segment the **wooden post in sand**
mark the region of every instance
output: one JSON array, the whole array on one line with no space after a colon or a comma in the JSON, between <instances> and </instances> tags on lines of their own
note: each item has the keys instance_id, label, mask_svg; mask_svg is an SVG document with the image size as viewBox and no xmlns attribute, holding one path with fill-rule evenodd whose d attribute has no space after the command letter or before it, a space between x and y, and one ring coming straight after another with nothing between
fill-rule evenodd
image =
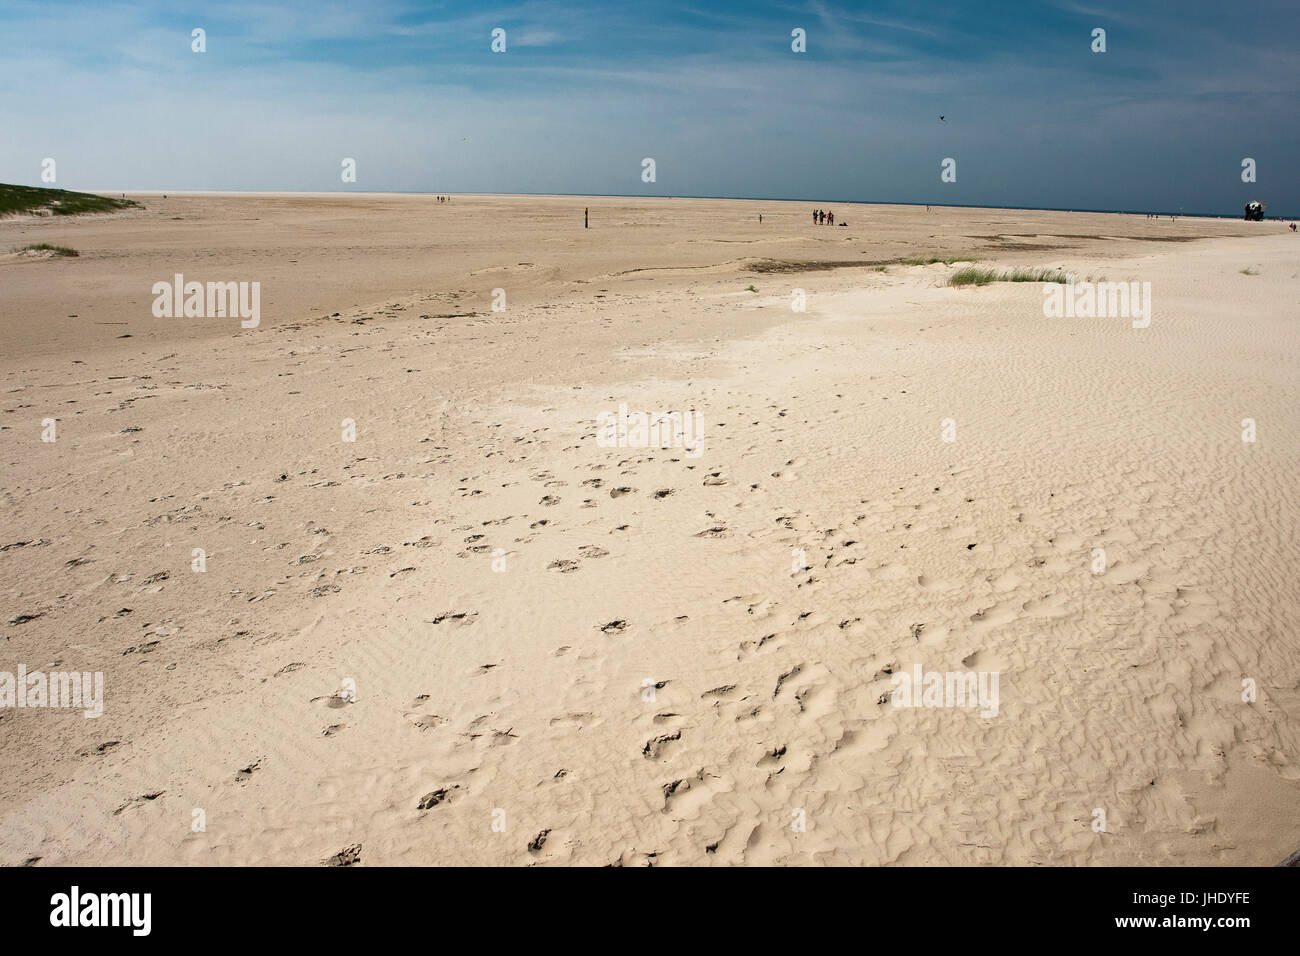
<instances>
[{"instance_id":1,"label":"wooden post in sand","mask_svg":"<svg viewBox=\"0 0 1300 956\"><path fill-rule=\"evenodd\" d=\"M584 207L584 228L589 228L589 207Z\"/></svg>"}]
</instances>

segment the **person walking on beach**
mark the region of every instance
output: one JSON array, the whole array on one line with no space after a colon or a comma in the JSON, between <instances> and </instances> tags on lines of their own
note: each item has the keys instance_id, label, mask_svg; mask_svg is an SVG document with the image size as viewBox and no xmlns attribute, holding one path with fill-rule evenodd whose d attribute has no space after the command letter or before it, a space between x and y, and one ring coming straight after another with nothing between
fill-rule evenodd
<instances>
[{"instance_id":1,"label":"person walking on beach","mask_svg":"<svg viewBox=\"0 0 1300 956\"><path fill-rule=\"evenodd\" d=\"M834 226L834 217L833 212L827 212L827 221L829 225Z\"/></svg>"},{"instance_id":2,"label":"person walking on beach","mask_svg":"<svg viewBox=\"0 0 1300 956\"><path fill-rule=\"evenodd\" d=\"M815 225L818 221L818 210L814 209L812 213L812 218Z\"/></svg>"}]
</instances>

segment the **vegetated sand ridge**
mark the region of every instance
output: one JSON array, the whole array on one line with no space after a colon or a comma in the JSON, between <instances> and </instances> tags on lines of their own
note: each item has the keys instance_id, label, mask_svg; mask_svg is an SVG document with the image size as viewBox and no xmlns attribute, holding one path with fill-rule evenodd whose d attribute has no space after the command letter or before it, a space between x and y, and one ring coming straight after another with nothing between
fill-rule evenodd
<instances>
[{"instance_id":1,"label":"vegetated sand ridge","mask_svg":"<svg viewBox=\"0 0 1300 956\"><path fill-rule=\"evenodd\" d=\"M1299 240L1277 224L1057 212L830 205L848 227L814 227L810 203L541 197L171 196L111 217L0 220L0 250L43 241L79 250L75 260L1 256L4 669L103 671L104 716L54 709L0 709L0 862L8 864L1275 864L1300 845L1300 581ZM948 288L955 265L890 263L961 254L1000 268L1060 268L1084 279L1151 282L1151 326L1120 318L1045 318L1040 283ZM260 281L261 326L242 330L238 318L154 318L152 285L178 273L188 281ZM895 707L892 676L915 668L999 675L997 716L966 707ZM634 414L699 413L699 448L602 447L597 418L623 404ZM44 418L57 418L57 442L41 442Z\"/></svg>"}]
</instances>

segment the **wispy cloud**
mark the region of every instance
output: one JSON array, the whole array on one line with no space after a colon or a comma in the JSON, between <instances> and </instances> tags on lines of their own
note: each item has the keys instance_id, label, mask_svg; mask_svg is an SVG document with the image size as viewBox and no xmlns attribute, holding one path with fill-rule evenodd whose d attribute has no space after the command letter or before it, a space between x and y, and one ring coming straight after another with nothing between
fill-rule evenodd
<instances>
[{"instance_id":1,"label":"wispy cloud","mask_svg":"<svg viewBox=\"0 0 1300 956\"><path fill-rule=\"evenodd\" d=\"M36 182L40 158L58 152L70 186L339 189L338 159L357 157L360 188L573 192L747 193L983 203L1138 207L1194 198L1212 208L1235 209L1241 185L1235 173L1241 155L1257 158L1274 210L1300 207L1295 162L1300 140L1293 118L1297 26L1277 0L1225 13L1207 0L1187 0L1173 16L1163 6L1138 0L1114 9L1060 0L1027 10L1021 2L990 0L919 9L912 0L880 0L868 10L842 0L809 0L797 5L722 0L718 4L509 3L329 2L311 6L241 2L180 13L165 3L0 1L0 20L19 41L0 60L1 181ZM937 161L947 155L959 159L958 183L940 187ZM1111 34L1106 55L1088 49L1093 20ZM648 154L659 159L659 183L641 183L639 161ZM208 30L208 53L190 52L190 29ZM491 53L491 30L507 30L508 53ZM792 28L808 31L807 53L791 51Z\"/></svg>"}]
</instances>

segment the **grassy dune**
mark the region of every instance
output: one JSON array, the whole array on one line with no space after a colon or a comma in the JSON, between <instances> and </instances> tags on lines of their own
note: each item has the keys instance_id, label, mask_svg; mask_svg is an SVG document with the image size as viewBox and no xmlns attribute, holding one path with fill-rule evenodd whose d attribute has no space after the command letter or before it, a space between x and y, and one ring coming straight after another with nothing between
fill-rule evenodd
<instances>
[{"instance_id":1,"label":"grassy dune","mask_svg":"<svg viewBox=\"0 0 1300 956\"><path fill-rule=\"evenodd\" d=\"M57 189L0 184L0 216L24 214L73 215L88 213L114 212L122 209L140 207L135 201Z\"/></svg>"}]
</instances>

